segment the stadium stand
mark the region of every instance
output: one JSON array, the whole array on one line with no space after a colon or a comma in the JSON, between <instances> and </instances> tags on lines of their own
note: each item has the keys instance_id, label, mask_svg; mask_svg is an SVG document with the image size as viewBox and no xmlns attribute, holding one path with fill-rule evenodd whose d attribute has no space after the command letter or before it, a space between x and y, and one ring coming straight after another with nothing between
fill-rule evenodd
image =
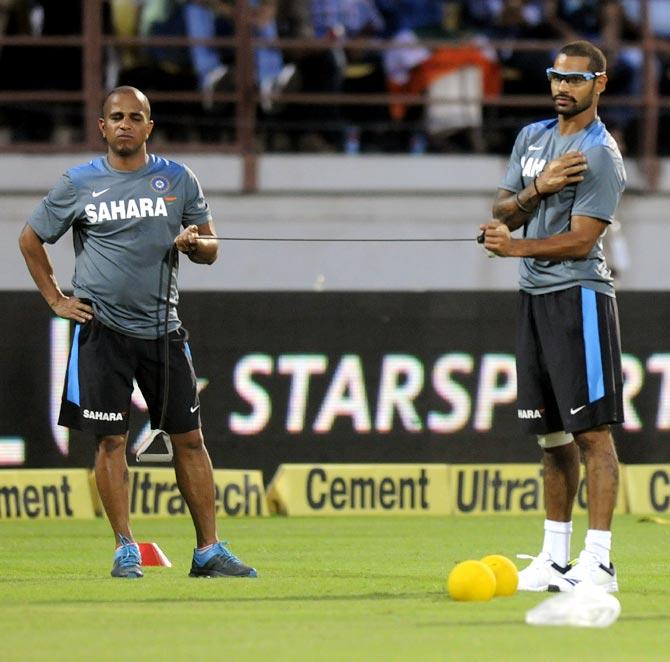
<instances>
[{"instance_id":1,"label":"stadium stand","mask_svg":"<svg viewBox=\"0 0 670 662\"><path fill-rule=\"evenodd\" d=\"M520 126L548 110L538 59L549 59L559 43L571 38L589 38L602 45L610 59L610 83L601 110L624 152L641 161L652 189L658 174L658 157L666 155L670 120L667 35L670 22L670 4L651 0L550 0L405 0L391 3L384 0L260 0L250 3L239 0L96 0L62 3L45 0L3 0L0 10L0 113L4 126L0 139L7 152L93 151L98 147L97 122L99 101L115 84L133 84L151 93L157 125L156 142L167 139L175 150L244 154L251 172L257 154L265 152L432 153L507 153Z\"/></svg>"}]
</instances>

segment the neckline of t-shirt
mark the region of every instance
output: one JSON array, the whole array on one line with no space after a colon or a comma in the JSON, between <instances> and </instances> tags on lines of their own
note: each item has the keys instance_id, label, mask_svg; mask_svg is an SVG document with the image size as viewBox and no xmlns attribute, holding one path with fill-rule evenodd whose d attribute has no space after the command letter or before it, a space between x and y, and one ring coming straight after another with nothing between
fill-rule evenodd
<instances>
[{"instance_id":1,"label":"neckline of t-shirt","mask_svg":"<svg viewBox=\"0 0 670 662\"><path fill-rule=\"evenodd\" d=\"M558 128L558 121L555 127L556 136L560 140L572 140L578 137L583 137L587 134L600 122L600 118L597 115L595 118L579 131L573 134L565 135L561 135Z\"/></svg>"},{"instance_id":2,"label":"neckline of t-shirt","mask_svg":"<svg viewBox=\"0 0 670 662\"><path fill-rule=\"evenodd\" d=\"M129 171L123 170L119 170L112 167L108 160L107 155L102 156L103 164L107 170L114 174L123 175L134 175L132 176L140 175L149 170L153 165L155 161L155 156L152 154L148 154L148 159L146 164L140 168L136 170Z\"/></svg>"}]
</instances>

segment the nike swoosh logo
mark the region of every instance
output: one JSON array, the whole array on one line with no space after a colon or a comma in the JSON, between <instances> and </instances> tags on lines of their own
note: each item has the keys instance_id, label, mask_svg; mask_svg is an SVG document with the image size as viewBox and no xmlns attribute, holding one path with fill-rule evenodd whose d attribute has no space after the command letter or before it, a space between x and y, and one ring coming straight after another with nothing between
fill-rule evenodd
<instances>
[{"instance_id":1,"label":"nike swoosh logo","mask_svg":"<svg viewBox=\"0 0 670 662\"><path fill-rule=\"evenodd\" d=\"M112 187L109 187L100 191L93 191L92 193L92 197L95 198L96 198L108 191Z\"/></svg>"},{"instance_id":2,"label":"nike swoosh logo","mask_svg":"<svg viewBox=\"0 0 670 662\"><path fill-rule=\"evenodd\" d=\"M572 407L570 410L570 414L573 415L577 413L586 407L586 405L583 405L579 407L573 409Z\"/></svg>"},{"instance_id":3,"label":"nike swoosh logo","mask_svg":"<svg viewBox=\"0 0 670 662\"><path fill-rule=\"evenodd\" d=\"M191 406L190 409L191 413L194 413L200 406L199 404L195 406Z\"/></svg>"},{"instance_id":4,"label":"nike swoosh logo","mask_svg":"<svg viewBox=\"0 0 670 662\"><path fill-rule=\"evenodd\" d=\"M539 150L543 148L543 146L530 146L529 145L528 150L531 151Z\"/></svg>"}]
</instances>

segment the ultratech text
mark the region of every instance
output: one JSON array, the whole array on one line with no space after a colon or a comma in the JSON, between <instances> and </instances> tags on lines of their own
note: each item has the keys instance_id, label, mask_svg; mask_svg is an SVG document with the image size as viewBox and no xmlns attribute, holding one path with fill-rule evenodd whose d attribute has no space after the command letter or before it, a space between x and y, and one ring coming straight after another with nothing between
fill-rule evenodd
<instances>
[{"instance_id":1,"label":"ultratech text","mask_svg":"<svg viewBox=\"0 0 670 662\"><path fill-rule=\"evenodd\" d=\"M130 514L155 515L184 515L188 514L187 506L178 489L176 482L161 482L152 480L151 472L133 472L131 476L130 489ZM249 476L245 474L242 483L228 483L224 485L215 484L215 501L217 514L225 514L230 516L241 515L262 515L262 509L261 501L264 497L259 487L250 480Z\"/></svg>"}]
</instances>

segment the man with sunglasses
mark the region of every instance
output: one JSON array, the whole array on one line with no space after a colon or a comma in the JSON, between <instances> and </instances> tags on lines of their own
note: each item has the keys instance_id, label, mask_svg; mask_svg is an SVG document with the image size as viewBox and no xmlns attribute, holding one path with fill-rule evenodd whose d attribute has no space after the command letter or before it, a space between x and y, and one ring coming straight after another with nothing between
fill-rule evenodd
<instances>
[{"instance_id":1,"label":"man with sunglasses","mask_svg":"<svg viewBox=\"0 0 670 662\"><path fill-rule=\"evenodd\" d=\"M557 118L529 124L519 133L505 174L492 207L493 220L483 226L486 249L501 257L520 257L520 297L517 336L518 415L525 431L535 435L543 451L545 508L544 541L540 554L519 574L519 590L569 592L582 582L600 585L610 592L618 591L617 575L610 560L612 518L618 490L618 462L610 425L623 422L621 353L614 283L603 253L603 235L613 219L625 185L625 172L619 148L597 115L597 103L607 84L605 55L586 40L563 45L547 74ZM584 460L588 498L588 529L583 549L576 563L569 566L572 510L579 483L580 457ZM523 228L522 237L512 237L512 231Z\"/></svg>"}]
</instances>

